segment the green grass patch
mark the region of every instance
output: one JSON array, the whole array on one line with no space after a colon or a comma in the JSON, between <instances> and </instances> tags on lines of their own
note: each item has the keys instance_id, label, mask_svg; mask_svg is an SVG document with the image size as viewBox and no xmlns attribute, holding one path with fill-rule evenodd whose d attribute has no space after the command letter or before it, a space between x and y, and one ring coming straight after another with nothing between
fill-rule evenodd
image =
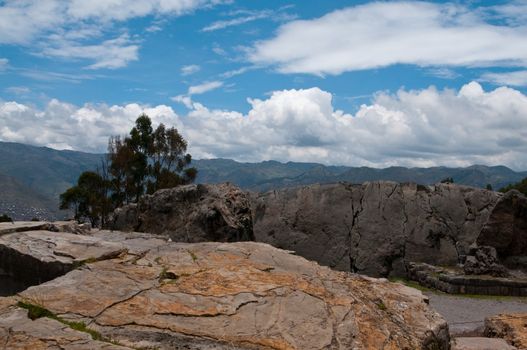
<instances>
[{"instance_id":1,"label":"green grass patch","mask_svg":"<svg viewBox=\"0 0 527 350\"><path fill-rule=\"evenodd\" d=\"M387 308L385 304L381 301L378 301L375 303L379 309L383 311L387 310Z\"/></svg>"},{"instance_id":2,"label":"green grass patch","mask_svg":"<svg viewBox=\"0 0 527 350\"><path fill-rule=\"evenodd\" d=\"M68 321L56 315L49 310L41 306L33 304L27 302L19 301L17 304L18 307L28 310L28 317L32 320L34 320L45 317L55 320L70 327L71 329L89 334L93 339L98 341L114 343L114 342L104 338L100 333L92 329L88 328L84 322L80 322Z\"/></svg>"}]
</instances>

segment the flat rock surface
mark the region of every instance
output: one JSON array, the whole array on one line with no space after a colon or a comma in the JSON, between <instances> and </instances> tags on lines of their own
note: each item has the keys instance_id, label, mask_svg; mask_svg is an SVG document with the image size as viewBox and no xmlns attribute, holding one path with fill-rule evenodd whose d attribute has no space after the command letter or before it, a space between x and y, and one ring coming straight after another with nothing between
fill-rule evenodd
<instances>
[{"instance_id":1,"label":"flat rock surface","mask_svg":"<svg viewBox=\"0 0 527 350\"><path fill-rule=\"evenodd\" d=\"M430 305L447 320L452 335L475 334L483 335L485 319L502 313L513 312L527 312L527 298L518 298L508 297L504 298L498 297L494 298L485 296L480 298L456 296L441 293L429 292L425 292L430 301Z\"/></svg>"},{"instance_id":2,"label":"flat rock surface","mask_svg":"<svg viewBox=\"0 0 527 350\"><path fill-rule=\"evenodd\" d=\"M509 345L504 339L497 339L481 337L460 337L453 340L451 350L514 350L518 348Z\"/></svg>"},{"instance_id":3,"label":"flat rock surface","mask_svg":"<svg viewBox=\"0 0 527 350\"><path fill-rule=\"evenodd\" d=\"M28 316L27 310L16 307L14 299L0 298L0 343L3 349L29 349L33 350L46 349L61 349L84 350L96 349L115 350L119 350L130 349L125 347L115 345L110 343L93 340L91 336L87 333L74 330L59 321L48 318L40 318L32 321Z\"/></svg>"},{"instance_id":4,"label":"flat rock surface","mask_svg":"<svg viewBox=\"0 0 527 350\"><path fill-rule=\"evenodd\" d=\"M449 339L446 321L428 306L421 292L395 283L332 270L262 243L200 243L192 244L164 242L138 254L129 253L84 265L58 278L26 290L9 299L11 304L0 310L0 344L8 339L14 320L23 320L25 311L12 304L15 299L43 307L64 320L83 322L91 329L123 346L137 348L178 349L398 349L446 349ZM19 345L30 349L37 339L48 345L62 335L48 318L30 322L26 320L21 325ZM89 340L62 328L75 343ZM68 240L66 236L58 235L57 241ZM99 239L113 233L101 232ZM78 236L70 235L71 242L75 242Z\"/></svg>"},{"instance_id":5,"label":"flat rock surface","mask_svg":"<svg viewBox=\"0 0 527 350\"><path fill-rule=\"evenodd\" d=\"M64 232L55 232L43 230L38 231L26 231L7 234L0 236L0 247L8 248L16 251L20 254L30 256L44 262L52 262L56 261L61 263L70 264L76 261L79 262L87 260L98 260L103 259L109 256L115 256L124 251L123 243L106 241L97 237L82 235L76 235Z\"/></svg>"}]
</instances>

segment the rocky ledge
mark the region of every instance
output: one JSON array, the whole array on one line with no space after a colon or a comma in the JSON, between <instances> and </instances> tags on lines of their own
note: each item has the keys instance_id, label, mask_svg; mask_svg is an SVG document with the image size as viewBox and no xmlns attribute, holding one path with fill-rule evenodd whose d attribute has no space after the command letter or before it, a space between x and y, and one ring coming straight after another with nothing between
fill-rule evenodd
<instances>
[{"instance_id":1,"label":"rocky ledge","mask_svg":"<svg viewBox=\"0 0 527 350\"><path fill-rule=\"evenodd\" d=\"M88 232L86 236L68 233L53 233L40 230L5 234L0 242L5 254L13 254L35 258L33 266L53 260L62 264L78 263L66 274L42 284L31 287L15 296L0 299L0 343L6 348L30 348L121 349L126 348L187 349L446 349L450 346L446 321L428 306L426 298L418 291L395 283L332 270L266 244L250 242L230 243L174 243L144 234L103 231Z\"/></svg>"}]
</instances>

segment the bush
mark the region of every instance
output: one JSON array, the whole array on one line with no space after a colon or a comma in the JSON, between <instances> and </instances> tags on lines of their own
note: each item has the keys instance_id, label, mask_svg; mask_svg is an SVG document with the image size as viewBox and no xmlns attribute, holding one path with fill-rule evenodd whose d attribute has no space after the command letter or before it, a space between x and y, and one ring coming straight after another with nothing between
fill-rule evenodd
<instances>
[{"instance_id":1,"label":"bush","mask_svg":"<svg viewBox=\"0 0 527 350\"><path fill-rule=\"evenodd\" d=\"M1 215L0 216L0 222L10 222L12 223L13 221L11 217L10 218L7 214L3 214Z\"/></svg>"}]
</instances>

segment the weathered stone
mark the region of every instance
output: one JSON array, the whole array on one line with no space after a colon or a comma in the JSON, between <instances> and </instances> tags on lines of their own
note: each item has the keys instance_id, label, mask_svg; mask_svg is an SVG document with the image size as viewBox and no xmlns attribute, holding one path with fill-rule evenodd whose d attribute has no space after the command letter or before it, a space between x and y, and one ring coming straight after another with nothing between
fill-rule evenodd
<instances>
[{"instance_id":1,"label":"weathered stone","mask_svg":"<svg viewBox=\"0 0 527 350\"><path fill-rule=\"evenodd\" d=\"M435 186L422 186L414 184L401 184L390 182L371 182L360 185L354 185L343 183L327 185L313 185L297 188L279 190L253 196L254 229L256 240L268 243L281 248L294 251L300 255L337 269L359 272L375 276L404 275L405 262L414 261L443 265L457 265L461 255L466 255L469 246L474 242L487 220L491 210L502 194L495 192L449 184L439 184Z\"/></svg>"},{"instance_id":2,"label":"weathered stone","mask_svg":"<svg viewBox=\"0 0 527 350\"><path fill-rule=\"evenodd\" d=\"M485 321L485 336L491 337L504 338L509 344L521 349L527 349L527 313L523 313L521 314L503 314L487 318Z\"/></svg>"},{"instance_id":3,"label":"weathered stone","mask_svg":"<svg viewBox=\"0 0 527 350\"><path fill-rule=\"evenodd\" d=\"M101 260L118 256L126 250L122 243L104 241L99 238L62 232L42 231L30 231L11 233L0 236L0 267L5 273L29 285L39 284L62 275L84 262Z\"/></svg>"},{"instance_id":4,"label":"weathered stone","mask_svg":"<svg viewBox=\"0 0 527 350\"><path fill-rule=\"evenodd\" d=\"M182 348L197 349L368 349L447 349L449 345L448 327L444 319L430 308L421 292L395 283L332 270L263 243L246 242L234 243L201 243L191 244L165 242L139 254L123 254L116 258L87 263L59 278L30 288L9 300L19 300L40 306L67 321L84 322L88 328L98 332L105 338L133 348L146 347L162 349ZM33 345L35 340L61 342L62 336L58 332L50 336L49 331L41 332L40 322L50 323L45 319L39 319L38 327L24 326L24 337L17 339L21 348ZM12 314L23 316L25 312L12 303L6 308L0 308L0 319L5 321L0 325L0 345L6 340ZM76 242L79 235L60 234L59 238ZM90 238L117 237L103 231Z\"/></svg>"},{"instance_id":5,"label":"weathered stone","mask_svg":"<svg viewBox=\"0 0 527 350\"><path fill-rule=\"evenodd\" d=\"M474 244L469 247L469 252L464 261L463 268L465 274L472 275L481 275L486 274L498 277L504 277L508 276L507 269L502 265L498 261L496 249L490 246L479 246Z\"/></svg>"},{"instance_id":6,"label":"weathered stone","mask_svg":"<svg viewBox=\"0 0 527 350\"><path fill-rule=\"evenodd\" d=\"M136 204L125 206L115 211L111 227L116 230L147 232L165 235L178 242L192 242L215 241L229 242L236 241L254 240L250 204L247 195L236 187L230 184L221 184L217 185L187 185L158 191L152 195L145 196Z\"/></svg>"},{"instance_id":7,"label":"weathered stone","mask_svg":"<svg viewBox=\"0 0 527 350\"><path fill-rule=\"evenodd\" d=\"M506 263L516 262L520 261L515 257L523 257L527 256L527 198L522 194L515 190L511 190L502 197L497 203L477 239L477 244L495 247L499 257Z\"/></svg>"},{"instance_id":8,"label":"weathered stone","mask_svg":"<svg viewBox=\"0 0 527 350\"><path fill-rule=\"evenodd\" d=\"M458 337L453 340L451 350L514 350L518 348L509 345L504 339L498 339L479 337Z\"/></svg>"},{"instance_id":9,"label":"weathered stone","mask_svg":"<svg viewBox=\"0 0 527 350\"><path fill-rule=\"evenodd\" d=\"M84 350L98 349L113 350L131 349L106 342L93 340L91 336L87 333L74 330L60 322L49 318L40 318L32 321L28 316L27 310L18 308L14 299L0 298L0 343L3 349L29 349L33 350L44 349L61 349Z\"/></svg>"}]
</instances>

